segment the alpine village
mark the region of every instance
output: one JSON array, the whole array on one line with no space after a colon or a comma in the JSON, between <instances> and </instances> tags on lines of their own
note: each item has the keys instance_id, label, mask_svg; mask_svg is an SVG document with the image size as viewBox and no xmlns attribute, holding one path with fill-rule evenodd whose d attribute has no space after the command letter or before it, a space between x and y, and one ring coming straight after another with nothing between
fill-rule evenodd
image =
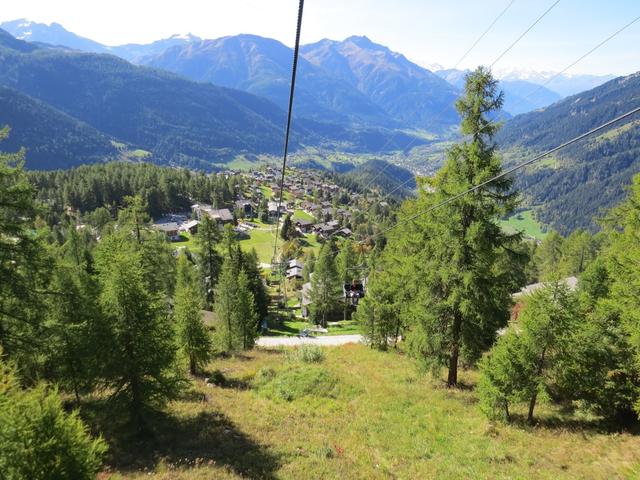
<instances>
[{"instance_id":1,"label":"alpine village","mask_svg":"<svg viewBox=\"0 0 640 480\"><path fill-rule=\"evenodd\" d=\"M0 480L409 479L640 479L640 128L640 11L637 2L556 1L420 2L247 2L113 2L108 15L100 2L26 0L0 8ZM143 43L129 41L189 21L207 37L178 34ZM407 27L394 23L403 13Z\"/></svg>"}]
</instances>

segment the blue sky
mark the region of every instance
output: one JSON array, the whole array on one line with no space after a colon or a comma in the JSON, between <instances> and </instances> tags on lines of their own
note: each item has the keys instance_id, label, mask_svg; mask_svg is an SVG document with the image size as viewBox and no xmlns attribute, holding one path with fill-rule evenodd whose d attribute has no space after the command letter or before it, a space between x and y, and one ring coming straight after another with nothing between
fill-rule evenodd
<instances>
[{"instance_id":1,"label":"blue sky","mask_svg":"<svg viewBox=\"0 0 640 480\"><path fill-rule=\"evenodd\" d=\"M291 46L298 0L83 0L21 0L17 2L5 2L0 11L0 21L24 17L41 22L57 21L72 31L109 45L133 42L148 42L174 34L190 32L208 39L240 33L252 33L275 38ZM323 38L342 39L350 35L365 35L423 65L438 64L451 68L510 0L306 0L302 42L309 43ZM559 4L512 50L494 67L499 70L515 69L544 71L561 69L632 19L640 15L640 0L561 0ZM517 0L460 67L469 67L490 63L555 0ZM567 73L626 74L640 70L640 20L592 56L574 67Z\"/></svg>"}]
</instances>

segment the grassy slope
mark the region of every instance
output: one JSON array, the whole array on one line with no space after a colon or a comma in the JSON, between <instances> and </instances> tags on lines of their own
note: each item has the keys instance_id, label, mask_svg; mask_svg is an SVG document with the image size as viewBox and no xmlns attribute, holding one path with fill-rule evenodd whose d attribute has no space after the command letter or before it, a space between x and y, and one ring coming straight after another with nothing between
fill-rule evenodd
<instances>
[{"instance_id":1,"label":"grassy slope","mask_svg":"<svg viewBox=\"0 0 640 480\"><path fill-rule=\"evenodd\" d=\"M259 261L265 263L271 263L273 255L275 232L275 225L271 226L274 230L262 230L254 229L249 232L250 238L239 241L243 250L249 251L254 247L257 253Z\"/></svg>"},{"instance_id":2,"label":"grassy slope","mask_svg":"<svg viewBox=\"0 0 640 480\"><path fill-rule=\"evenodd\" d=\"M501 222L501 224L506 230L511 232L518 231L522 231L526 235L541 240L548 234L542 231L540 224L534 219L532 210L526 210L512 216L506 220Z\"/></svg>"},{"instance_id":3,"label":"grassy slope","mask_svg":"<svg viewBox=\"0 0 640 480\"><path fill-rule=\"evenodd\" d=\"M112 449L110 454L119 464L114 470L124 473L110 478L146 478L187 480L217 478L331 478L352 479L413 478L480 479L509 478L513 479L636 478L640 471L640 443L636 437L626 434L606 435L586 425L566 423L551 426L551 420L560 418L558 412L542 405L539 414L548 422L538 427L490 425L479 410L474 389L447 390L439 383L418 375L413 362L398 354L372 351L363 346L351 345L327 350L327 358L321 366L336 381L333 388L290 401L270 399L265 392L249 388L253 377L260 368L272 366L278 373L276 379L283 380L286 372L299 367L311 377L318 375L318 366L297 366L287 363L282 352L255 351L240 357L215 361L209 368L221 370L228 380L225 387L208 386L199 380L186 398L170 405L171 419L154 441L153 448L130 443ZM470 388L477 378L474 373L464 372L463 379Z\"/></svg>"}]
</instances>

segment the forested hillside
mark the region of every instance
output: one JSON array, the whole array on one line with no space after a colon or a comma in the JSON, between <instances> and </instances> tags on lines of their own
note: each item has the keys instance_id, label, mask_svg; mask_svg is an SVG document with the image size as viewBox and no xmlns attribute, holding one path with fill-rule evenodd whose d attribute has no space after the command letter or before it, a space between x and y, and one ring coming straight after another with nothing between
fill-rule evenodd
<instances>
[{"instance_id":1,"label":"forested hillside","mask_svg":"<svg viewBox=\"0 0 640 480\"><path fill-rule=\"evenodd\" d=\"M33 169L66 168L82 164L108 160L117 158L121 152L116 148L108 137L92 127L49 106L12 89L0 86L0 125L11 125L11 134L2 146L10 151L16 151L23 146L27 147L28 167Z\"/></svg>"},{"instance_id":2,"label":"forested hillside","mask_svg":"<svg viewBox=\"0 0 640 480\"><path fill-rule=\"evenodd\" d=\"M100 207L110 208L114 212L125 205L125 198L137 195L142 198L150 215L156 219L163 213L188 211L193 202L210 202L214 199L220 206L233 201L240 179L233 176L226 179L222 176L191 172L185 169L168 168L146 163L110 162L105 164L93 165L84 165L74 169L47 171L28 171L29 180L35 185L39 200L48 205L53 215L61 215L68 206L81 213L91 212Z\"/></svg>"},{"instance_id":3,"label":"forested hillside","mask_svg":"<svg viewBox=\"0 0 640 480\"><path fill-rule=\"evenodd\" d=\"M399 166L389 163L383 160L370 160L360 165L345 175L346 178L355 182L363 188L366 186L370 188L376 188L385 193L393 192L398 197L406 196L411 194L416 186L414 174L408 170Z\"/></svg>"},{"instance_id":4,"label":"forested hillside","mask_svg":"<svg viewBox=\"0 0 640 480\"><path fill-rule=\"evenodd\" d=\"M640 171L640 132L637 121L622 127L618 127L566 149L560 154L518 175L516 185L523 193L527 204L535 207L539 219L565 234L577 228L597 228L593 218L620 201L633 175ZM556 146L609 120L633 108L640 106L640 73L613 80L592 90L570 97L542 110L521 115L507 122L497 138L506 160L516 162Z\"/></svg>"}]
</instances>

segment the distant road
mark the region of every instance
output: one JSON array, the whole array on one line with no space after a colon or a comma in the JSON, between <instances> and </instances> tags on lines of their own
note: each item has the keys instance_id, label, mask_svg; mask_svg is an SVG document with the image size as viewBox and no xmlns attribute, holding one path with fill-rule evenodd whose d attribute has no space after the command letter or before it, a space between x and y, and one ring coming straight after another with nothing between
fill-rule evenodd
<instances>
[{"instance_id":1,"label":"distant road","mask_svg":"<svg viewBox=\"0 0 640 480\"><path fill-rule=\"evenodd\" d=\"M322 346L338 346L353 343L359 343L363 341L363 336L359 334L352 335L346 335L324 336L308 337L286 336L263 336L258 338L256 345L263 347L293 346L297 346L305 344L310 344Z\"/></svg>"}]
</instances>

